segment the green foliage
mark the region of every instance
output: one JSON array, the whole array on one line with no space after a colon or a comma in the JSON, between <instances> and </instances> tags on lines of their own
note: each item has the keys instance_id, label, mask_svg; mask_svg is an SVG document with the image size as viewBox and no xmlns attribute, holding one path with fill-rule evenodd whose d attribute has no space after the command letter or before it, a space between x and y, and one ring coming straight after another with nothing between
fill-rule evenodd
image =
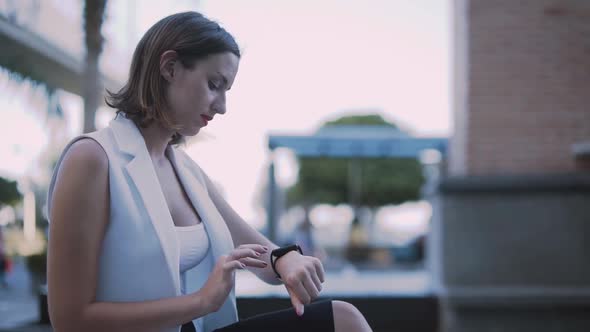
<instances>
[{"instance_id":1,"label":"green foliage","mask_svg":"<svg viewBox=\"0 0 590 332\"><path fill-rule=\"evenodd\" d=\"M340 118L336 120L327 122L323 126L348 125L372 125L389 126L393 128L398 128L393 123L388 122L379 115L375 114L373 115L360 115L348 116Z\"/></svg>"},{"instance_id":2,"label":"green foliage","mask_svg":"<svg viewBox=\"0 0 590 332\"><path fill-rule=\"evenodd\" d=\"M420 196L420 189L424 181L421 166L417 159L387 158L357 159L360 170L360 184L358 202L349 202L353 184L349 180L349 168L352 164L352 160L343 158L300 158L299 180L297 184L288 190L287 197L288 205L303 203L311 204L316 203L327 203L331 204L348 203L374 207L389 204L395 204L410 200L417 200ZM324 126L349 125L387 125L396 128L394 124L388 123L380 115L368 115L364 116L350 116L326 123Z\"/></svg>"},{"instance_id":3,"label":"green foliage","mask_svg":"<svg viewBox=\"0 0 590 332\"><path fill-rule=\"evenodd\" d=\"M32 273L39 276L45 276L47 269L47 252L43 250L43 252L32 255L26 257L26 263L29 270Z\"/></svg>"},{"instance_id":4,"label":"green foliage","mask_svg":"<svg viewBox=\"0 0 590 332\"><path fill-rule=\"evenodd\" d=\"M363 159L359 161L361 175L359 204L365 206L379 206L389 204L397 204L405 201L420 199L420 189L424 180L419 162L414 159L390 159L380 158L378 159ZM287 192L289 205L303 202L336 204L349 202L349 193L352 189L349 181L348 168L352 159L306 158L302 158L300 162L299 182Z\"/></svg>"},{"instance_id":5,"label":"green foliage","mask_svg":"<svg viewBox=\"0 0 590 332\"><path fill-rule=\"evenodd\" d=\"M19 201L22 197L17 188L17 183L14 181L10 181L0 177L0 206L5 205L11 205Z\"/></svg>"}]
</instances>

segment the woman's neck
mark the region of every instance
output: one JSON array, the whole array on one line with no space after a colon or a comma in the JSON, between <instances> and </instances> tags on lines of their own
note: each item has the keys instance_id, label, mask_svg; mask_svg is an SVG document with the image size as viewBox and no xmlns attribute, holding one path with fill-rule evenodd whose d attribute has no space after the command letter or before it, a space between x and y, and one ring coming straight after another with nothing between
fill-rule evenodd
<instances>
[{"instance_id":1,"label":"woman's neck","mask_svg":"<svg viewBox=\"0 0 590 332\"><path fill-rule=\"evenodd\" d=\"M138 127L143 137L149 154L153 161L157 163L162 161L166 158L165 153L167 147L172 139L174 132L170 130L165 128L159 124L154 122L145 128Z\"/></svg>"}]
</instances>

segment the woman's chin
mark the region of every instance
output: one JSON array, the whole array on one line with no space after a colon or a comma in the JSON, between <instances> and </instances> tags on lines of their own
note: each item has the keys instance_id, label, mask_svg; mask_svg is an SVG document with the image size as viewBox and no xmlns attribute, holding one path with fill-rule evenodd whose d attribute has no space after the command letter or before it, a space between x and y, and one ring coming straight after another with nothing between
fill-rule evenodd
<instances>
[{"instance_id":1,"label":"woman's chin","mask_svg":"<svg viewBox=\"0 0 590 332\"><path fill-rule=\"evenodd\" d=\"M194 127L189 129L182 130L184 131L179 132L182 136L189 137L191 137L197 135L200 131L201 128L197 126Z\"/></svg>"}]
</instances>

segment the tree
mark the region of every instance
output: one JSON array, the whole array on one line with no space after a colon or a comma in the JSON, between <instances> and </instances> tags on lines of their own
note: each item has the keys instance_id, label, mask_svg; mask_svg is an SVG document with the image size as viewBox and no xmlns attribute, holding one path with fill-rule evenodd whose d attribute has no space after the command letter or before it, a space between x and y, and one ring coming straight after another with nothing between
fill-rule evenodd
<instances>
[{"instance_id":1,"label":"tree","mask_svg":"<svg viewBox=\"0 0 590 332\"><path fill-rule=\"evenodd\" d=\"M355 207L361 206L374 207L390 204L395 204L410 200L417 200L420 196L420 189L423 183L424 179L419 161L415 158L400 159L378 158L371 159L331 158L300 158L299 180L297 184L288 190L288 205L300 204L307 205L311 203L327 203L332 204L349 203ZM370 126L374 125L389 126L394 130L398 130L396 126L386 121L380 115L367 115L363 116L347 116L334 121L328 122L322 126L359 125ZM356 172L361 173L357 184L353 183L350 172Z\"/></svg>"},{"instance_id":2,"label":"tree","mask_svg":"<svg viewBox=\"0 0 590 332\"><path fill-rule=\"evenodd\" d=\"M106 4L106 0L85 0L84 5L84 22L86 53L86 63L84 75L84 133L95 131L95 117L96 111L101 102L102 90L102 80L100 76L99 65L99 59L102 52L104 40L101 32Z\"/></svg>"},{"instance_id":3,"label":"tree","mask_svg":"<svg viewBox=\"0 0 590 332\"><path fill-rule=\"evenodd\" d=\"M359 220L359 208L366 207L373 209L386 204L395 204L410 200L417 200L420 196L420 189L424 182L421 165L416 158L374 158L370 159L350 158L310 158L306 157L299 160L300 165L298 182L287 193L287 201L289 205L299 204L303 206L308 213L311 204L324 203L334 204L347 203L353 208L355 217L350 232L349 245L346 251L347 258L352 261L366 261L370 255L365 242L366 230ZM395 135L406 135L393 124L386 121L379 115L365 115L361 116L348 116L323 124L322 129L332 126L352 125L389 127ZM309 226L305 231L310 233Z\"/></svg>"},{"instance_id":4,"label":"tree","mask_svg":"<svg viewBox=\"0 0 590 332\"><path fill-rule=\"evenodd\" d=\"M17 183L14 181L10 181L0 177L0 207L4 205L11 205L19 201L22 197L20 193L17 188Z\"/></svg>"}]
</instances>

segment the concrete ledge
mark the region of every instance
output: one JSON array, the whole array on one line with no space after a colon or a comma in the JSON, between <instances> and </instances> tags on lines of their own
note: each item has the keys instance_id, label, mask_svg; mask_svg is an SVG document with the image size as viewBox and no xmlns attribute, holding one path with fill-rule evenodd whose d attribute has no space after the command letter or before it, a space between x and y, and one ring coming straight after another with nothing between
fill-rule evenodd
<instances>
[{"instance_id":1,"label":"concrete ledge","mask_svg":"<svg viewBox=\"0 0 590 332\"><path fill-rule=\"evenodd\" d=\"M590 231L590 192L506 192L480 192L475 195L465 195L443 194L440 198L440 209L438 218L442 218L435 237L439 237L438 254L441 260L440 284L449 287L514 287L525 285L532 287L590 287L590 267L587 263L590 258L587 235Z\"/></svg>"},{"instance_id":2,"label":"concrete ledge","mask_svg":"<svg viewBox=\"0 0 590 332\"><path fill-rule=\"evenodd\" d=\"M576 307L557 307L537 308L533 309L519 308L469 308L463 307L459 308L455 308L451 311L445 311L442 318L446 327L440 331L457 332L563 332L588 332L590 329L590 323L588 317L589 309Z\"/></svg>"},{"instance_id":3,"label":"concrete ledge","mask_svg":"<svg viewBox=\"0 0 590 332\"><path fill-rule=\"evenodd\" d=\"M440 301L442 330L455 332L530 331L590 331L590 267L587 263L590 258L588 235L590 231L590 173L573 173L522 176L512 175L454 177L443 179L432 201L435 208L429 252L432 260L433 282Z\"/></svg>"},{"instance_id":4,"label":"concrete ledge","mask_svg":"<svg viewBox=\"0 0 590 332\"><path fill-rule=\"evenodd\" d=\"M483 176L455 176L442 179L438 188L439 192L443 194L462 194L485 193L528 192L532 193L537 192L577 192L581 191L590 193L590 173L563 173L565 174L523 175L505 175Z\"/></svg>"},{"instance_id":5,"label":"concrete ledge","mask_svg":"<svg viewBox=\"0 0 590 332\"><path fill-rule=\"evenodd\" d=\"M525 285L521 286L515 286L501 287L497 286L477 287L454 287L442 289L438 292L439 296L447 303L455 307L504 308L515 308L537 309L561 307L590 307L590 287L532 287Z\"/></svg>"},{"instance_id":6,"label":"concrete ledge","mask_svg":"<svg viewBox=\"0 0 590 332\"><path fill-rule=\"evenodd\" d=\"M572 153L576 159L590 159L590 141L583 141L585 142L580 142L572 144L571 149Z\"/></svg>"}]
</instances>

